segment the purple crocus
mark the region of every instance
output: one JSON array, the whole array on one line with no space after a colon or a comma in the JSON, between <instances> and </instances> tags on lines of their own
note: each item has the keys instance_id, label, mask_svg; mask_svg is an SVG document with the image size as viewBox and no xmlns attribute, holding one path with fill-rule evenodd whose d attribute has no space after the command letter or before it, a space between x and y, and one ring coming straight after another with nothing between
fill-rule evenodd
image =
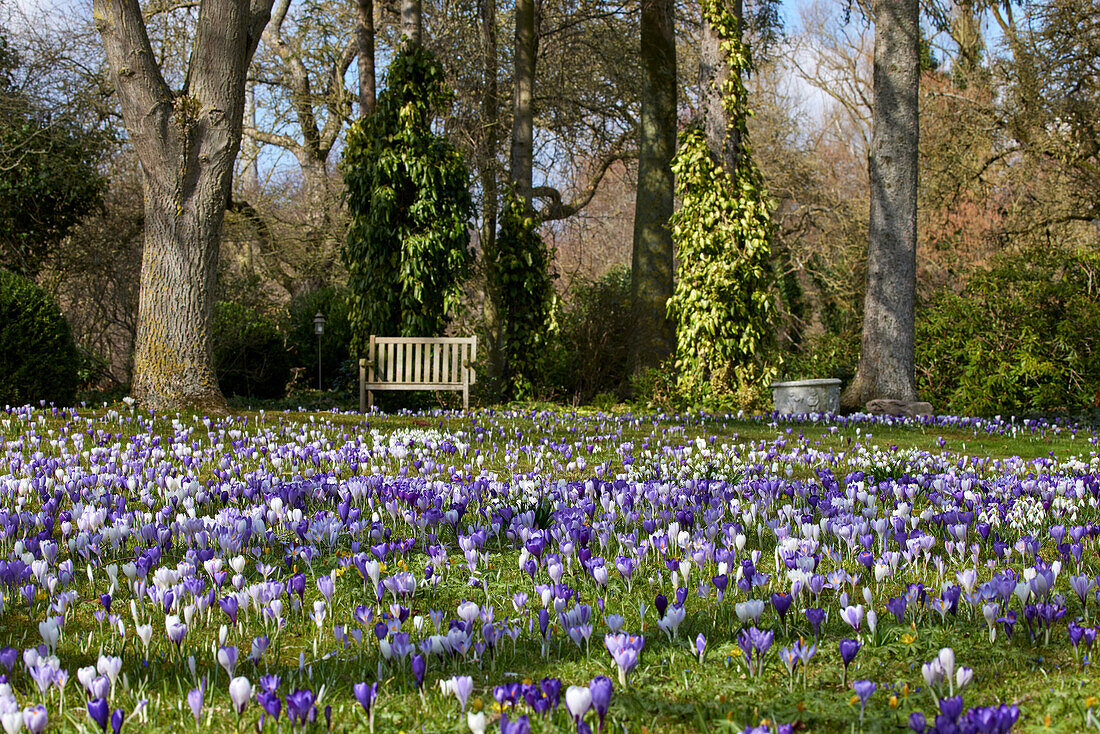
<instances>
[{"instance_id":1,"label":"purple crocus","mask_svg":"<svg viewBox=\"0 0 1100 734\"><path fill-rule=\"evenodd\" d=\"M783 592L771 594L771 602L779 616L781 621L785 621L786 615L792 603L793 599L790 594Z\"/></svg>"},{"instance_id":2,"label":"purple crocus","mask_svg":"<svg viewBox=\"0 0 1100 734\"><path fill-rule=\"evenodd\" d=\"M304 725L307 721L311 720L314 713L314 706L315 698L312 691L308 689L297 689L286 695L286 700L288 719L293 723L297 723Z\"/></svg>"},{"instance_id":3,"label":"purple crocus","mask_svg":"<svg viewBox=\"0 0 1100 734\"><path fill-rule=\"evenodd\" d=\"M530 722L528 716L525 715L510 721L507 715L502 713L500 721L500 730L501 734L530 734Z\"/></svg>"},{"instance_id":4,"label":"purple crocus","mask_svg":"<svg viewBox=\"0 0 1100 734\"><path fill-rule=\"evenodd\" d=\"M110 722L113 734L120 734L125 718L125 712L120 708L115 708L110 717Z\"/></svg>"},{"instance_id":5,"label":"purple crocus","mask_svg":"<svg viewBox=\"0 0 1100 734\"><path fill-rule=\"evenodd\" d=\"M589 687L592 697L592 706L597 713L599 721L598 727L599 731L603 730L605 718L608 712L613 690L612 681L606 676L597 676L590 682Z\"/></svg>"},{"instance_id":6,"label":"purple crocus","mask_svg":"<svg viewBox=\"0 0 1100 734\"><path fill-rule=\"evenodd\" d=\"M860 701L861 708L860 717L861 725L863 720L866 703L870 696L874 693L877 688L877 684L868 680L858 680L853 682L853 688Z\"/></svg>"},{"instance_id":7,"label":"purple crocus","mask_svg":"<svg viewBox=\"0 0 1100 734\"><path fill-rule=\"evenodd\" d=\"M264 690L257 694L257 700L268 716L272 717L277 722L278 722L282 707L282 699L277 693L268 690Z\"/></svg>"},{"instance_id":8,"label":"purple crocus","mask_svg":"<svg viewBox=\"0 0 1100 734\"><path fill-rule=\"evenodd\" d=\"M861 648L861 644L858 640L852 639L842 639L839 643L839 651L842 659L844 672L843 676L845 683L848 668Z\"/></svg>"},{"instance_id":9,"label":"purple crocus","mask_svg":"<svg viewBox=\"0 0 1100 734\"><path fill-rule=\"evenodd\" d=\"M198 687L191 689L187 695L187 702L196 721L196 725L200 725L203 703L205 684L205 678Z\"/></svg>"},{"instance_id":10,"label":"purple crocus","mask_svg":"<svg viewBox=\"0 0 1100 734\"><path fill-rule=\"evenodd\" d=\"M426 662L423 656L419 654L413 656L411 663L411 667L418 689L422 689L426 670Z\"/></svg>"},{"instance_id":11,"label":"purple crocus","mask_svg":"<svg viewBox=\"0 0 1100 734\"><path fill-rule=\"evenodd\" d=\"M22 712L24 726L32 734L40 734L46 727L48 723L48 713L46 707L40 704L35 706L24 708Z\"/></svg>"},{"instance_id":12,"label":"purple crocus","mask_svg":"<svg viewBox=\"0 0 1100 734\"><path fill-rule=\"evenodd\" d=\"M379 683L368 684L365 682L361 682L354 685L353 690L355 697L362 707L367 715L369 728L373 732L374 703L378 694Z\"/></svg>"},{"instance_id":13,"label":"purple crocus","mask_svg":"<svg viewBox=\"0 0 1100 734\"><path fill-rule=\"evenodd\" d=\"M805 615L810 623L812 628L815 639L819 639L820 627L825 618L825 611L820 608L812 608L812 607L805 610Z\"/></svg>"},{"instance_id":14,"label":"purple crocus","mask_svg":"<svg viewBox=\"0 0 1100 734\"><path fill-rule=\"evenodd\" d=\"M109 714L108 702L103 698L96 698L89 701L87 705L87 711L89 715L102 731L106 732L108 724Z\"/></svg>"},{"instance_id":15,"label":"purple crocus","mask_svg":"<svg viewBox=\"0 0 1100 734\"><path fill-rule=\"evenodd\" d=\"M625 686L628 674L636 665L645 643L644 637L640 635L630 635L625 633L609 634L605 635L605 645L619 670L620 685Z\"/></svg>"}]
</instances>

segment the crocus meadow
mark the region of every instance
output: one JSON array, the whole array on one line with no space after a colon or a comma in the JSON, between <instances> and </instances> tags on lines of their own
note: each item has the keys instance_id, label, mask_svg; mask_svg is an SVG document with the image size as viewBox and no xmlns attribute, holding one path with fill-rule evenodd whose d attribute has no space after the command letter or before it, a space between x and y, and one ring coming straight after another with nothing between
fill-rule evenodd
<instances>
[{"instance_id":1,"label":"crocus meadow","mask_svg":"<svg viewBox=\"0 0 1100 734\"><path fill-rule=\"evenodd\" d=\"M306 731L635 732L727 729L746 732L895 731L990 734L1028 729L1100 730L1100 680L1092 673L1100 610L1100 464L1094 432L1069 423L945 417L657 415L491 411L383 416L262 412L224 417L152 414L127 404L93 411L24 406L0 411L0 725L6 731Z\"/></svg>"}]
</instances>

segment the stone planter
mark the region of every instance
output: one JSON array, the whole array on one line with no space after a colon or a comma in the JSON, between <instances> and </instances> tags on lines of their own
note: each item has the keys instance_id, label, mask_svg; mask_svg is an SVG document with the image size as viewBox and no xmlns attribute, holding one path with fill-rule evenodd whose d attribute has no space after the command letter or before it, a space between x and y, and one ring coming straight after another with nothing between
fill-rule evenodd
<instances>
[{"instance_id":1,"label":"stone planter","mask_svg":"<svg viewBox=\"0 0 1100 734\"><path fill-rule=\"evenodd\" d=\"M841 380L833 378L825 378L772 383L774 410L779 414L839 412L839 404Z\"/></svg>"}]
</instances>

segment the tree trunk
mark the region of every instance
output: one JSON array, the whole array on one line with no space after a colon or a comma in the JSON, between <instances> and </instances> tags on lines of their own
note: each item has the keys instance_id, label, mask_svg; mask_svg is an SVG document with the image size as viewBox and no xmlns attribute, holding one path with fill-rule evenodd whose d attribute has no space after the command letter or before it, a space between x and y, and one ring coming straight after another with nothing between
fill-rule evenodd
<instances>
[{"instance_id":1,"label":"tree trunk","mask_svg":"<svg viewBox=\"0 0 1100 734\"><path fill-rule=\"evenodd\" d=\"M249 196L253 196L259 191L259 174L258 167L259 145L254 139L245 137L242 143L243 166L241 180L241 189ZM254 89L253 82L248 82L246 88L244 118L249 127L256 128L256 113Z\"/></svg>"},{"instance_id":2,"label":"tree trunk","mask_svg":"<svg viewBox=\"0 0 1100 734\"><path fill-rule=\"evenodd\" d=\"M213 365L211 346L213 299L219 247L219 235L229 183L229 176L215 172L201 177L188 201L181 203L176 195L174 177L159 176L146 171L143 176L145 195L145 239L139 297L137 345L134 361L134 379L131 392L142 404L155 408L191 407L197 409L217 409L224 406Z\"/></svg>"},{"instance_id":3,"label":"tree trunk","mask_svg":"<svg viewBox=\"0 0 1100 734\"><path fill-rule=\"evenodd\" d=\"M479 0L479 30L483 67L482 94L480 102L481 118L480 138L478 142L478 166L482 196L480 245L483 253L491 253L495 247L499 204L498 172L496 155L500 132L497 68L496 0ZM503 329L501 309L490 289L486 294L485 311L487 326L491 342L488 346L488 371L490 377L499 378L503 375Z\"/></svg>"},{"instance_id":4,"label":"tree trunk","mask_svg":"<svg viewBox=\"0 0 1100 734\"><path fill-rule=\"evenodd\" d=\"M700 85L703 93L704 131L709 149L716 160L732 175L736 168L740 152L740 133L736 128L730 129L728 116L722 104L722 91L730 72L719 36L704 16L700 52ZM726 5L729 11L740 24L743 19L743 0L727 0Z\"/></svg>"},{"instance_id":5,"label":"tree trunk","mask_svg":"<svg viewBox=\"0 0 1100 734\"><path fill-rule=\"evenodd\" d=\"M673 212L674 182L671 165L676 149L677 119L677 93L676 52L672 0L643 0L641 20L641 53L643 76L637 192L634 221L631 289L634 332L632 343L632 360L634 369L656 366L675 350L675 333L667 314L667 301L673 294L673 242L669 220Z\"/></svg>"},{"instance_id":6,"label":"tree trunk","mask_svg":"<svg viewBox=\"0 0 1100 734\"><path fill-rule=\"evenodd\" d=\"M533 170L533 103L536 69L537 44L535 0L516 0L515 11L513 118L510 165L510 177L517 194L529 208L532 204Z\"/></svg>"},{"instance_id":7,"label":"tree trunk","mask_svg":"<svg viewBox=\"0 0 1100 734\"><path fill-rule=\"evenodd\" d=\"M860 361L857 373L841 400L845 409L859 409L869 400L881 398L916 401L914 370L918 131L919 50L919 8L917 0L878 0L875 7L875 42L873 72L873 133L869 159L870 211L867 276Z\"/></svg>"},{"instance_id":8,"label":"tree trunk","mask_svg":"<svg viewBox=\"0 0 1100 734\"><path fill-rule=\"evenodd\" d=\"M270 16L272 0L206 0L200 8L185 87L178 95L169 88L156 62L138 0L93 0L93 18L103 40L111 78L130 138L142 166L146 223L132 392L142 406L158 410L172 409L225 410L212 362L211 335L214 278L217 266L218 238L230 192L234 162L240 147L247 70L263 29Z\"/></svg>"},{"instance_id":9,"label":"tree trunk","mask_svg":"<svg viewBox=\"0 0 1100 734\"><path fill-rule=\"evenodd\" d=\"M375 39L374 16L374 0L359 0L358 7L357 48L357 60L359 83L359 113L361 118L367 116L373 112L376 100Z\"/></svg>"},{"instance_id":10,"label":"tree trunk","mask_svg":"<svg viewBox=\"0 0 1100 734\"><path fill-rule=\"evenodd\" d=\"M419 46L422 42L422 5L421 0L401 0L400 4L401 26L402 35L410 45Z\"/></svg>"}]
</instances>

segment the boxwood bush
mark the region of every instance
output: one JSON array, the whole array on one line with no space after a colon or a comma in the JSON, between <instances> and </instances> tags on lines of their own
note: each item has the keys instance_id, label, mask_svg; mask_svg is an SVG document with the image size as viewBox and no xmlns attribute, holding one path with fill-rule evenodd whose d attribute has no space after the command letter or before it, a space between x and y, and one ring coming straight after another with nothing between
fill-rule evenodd
<instances>
[{"instance_id":1,"label":"boxwood bush","mask_svg":"<svg viewBox=\"0 0 1100 734\"><path fill-rule=\"evenodd\" d=\"M0 269L0 404L20 405L44 401L66 406L72 404L80 384L79 372L81 359L72 337L69 325L52 296L28 278Z\"/></svg>"}]
</instances>

